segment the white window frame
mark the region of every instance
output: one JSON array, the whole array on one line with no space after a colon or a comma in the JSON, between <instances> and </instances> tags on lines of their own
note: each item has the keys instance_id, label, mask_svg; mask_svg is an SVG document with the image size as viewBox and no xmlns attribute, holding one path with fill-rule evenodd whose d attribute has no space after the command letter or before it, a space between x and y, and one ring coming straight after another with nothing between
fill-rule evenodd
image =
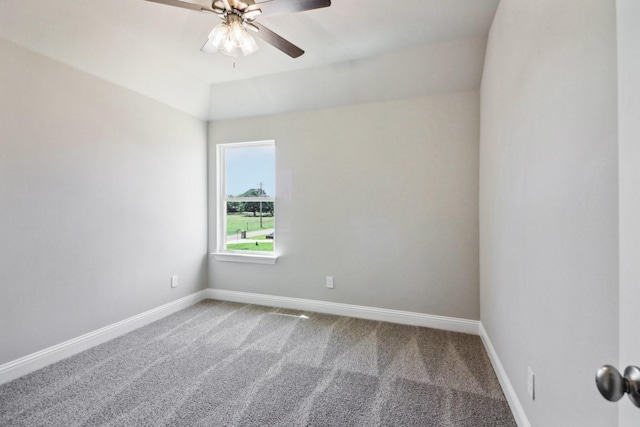
<instances>
[{"instance_id":1,"label":"white window frame","mask_svg":"<svg viewBox=\"0 0 640 427\"><path fill-rule=\"evenodd\" d=\"M216 246L217 250L214 254L216 261L237 262L263 264L275 264L277 260L275 238L273 242L273 252L264 252L235 250L226 249L226 243L227 239L226 230L227 202L274 202L274 211L275 207L276 195L268 197L255 197L229 198L226 191L225 151L229 149L252 147L275 147L275 140L266 140L262 141L218 144L216 148L217 180L216 205L217 219L217 241ZM275 216L274 218L274 229L275 227Z\"/></svg>"}]
</instances>

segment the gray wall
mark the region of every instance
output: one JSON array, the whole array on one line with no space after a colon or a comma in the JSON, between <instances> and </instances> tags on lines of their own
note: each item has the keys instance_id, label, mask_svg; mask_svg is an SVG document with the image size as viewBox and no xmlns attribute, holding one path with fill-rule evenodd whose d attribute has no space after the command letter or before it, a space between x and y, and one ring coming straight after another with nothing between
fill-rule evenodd
<instances>
[{"instance_id":1,"label":"gray wall","mask_svg":"<svg viewBox=\"0 0 640 427\"><path fill-rule=\"evenodd\" d=\"M596 369L604 363L616 363L618 352L618 297L616 69L615 2L572 0L517 1L501 0L490 34L481 92L480 182L480 235L481 319L532 425L537 426L616 426L617 407L600 398L593 381ZM533 402L527 394L527 366L536 373L536 398Z\"/></svg>"},{"instance_id":2,"label":"gray wall","mask_svg":"<svg viewBox=\"0 0 640 427\"><path fill-rule=\"evenodd\" d=\"M479 100L477 91L454 94L247 119L212 122L209 127L210 197L215 201L215 145L221 143L276 139L277 184L276 226L277 246L281 256L275 266L268 266L210 261L210 286L214 288L371 306L471 319L479 319L478 260L478 149ZM210 248L216 248L216 219L213 209L210 213ZM325 289L326 275L335 276L335 290Z\"/></svg>"},{"instance_id":3,"label":"gray wall","mask_svg":"<svg viewBox=\"0 0 640 427\"><path fill-rule=\"evenodd\" d=\"M0 237L0 364L7 362L124 319L202 289L206 286L206 126L203 122L141 96L0 40ZM171 274L179 274L180 287L170 289Z\"/></svg>"}]
</instances>

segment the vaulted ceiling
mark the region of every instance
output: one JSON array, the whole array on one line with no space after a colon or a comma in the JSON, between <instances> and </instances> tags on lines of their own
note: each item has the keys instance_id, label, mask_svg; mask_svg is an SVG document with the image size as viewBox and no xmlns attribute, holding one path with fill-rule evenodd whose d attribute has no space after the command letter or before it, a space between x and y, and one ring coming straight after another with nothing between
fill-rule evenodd
<instances>
[{"instance_id":1,"label":"vaulted ceiling","mask_svg":"<svg viewBox=\"0 0 640 427\"><path fill-rule=\"evenodd\" d=\"M217 16L141 0L22 0L18 1L0 1L0 37L31 50L152 98L200 118L212 120L282 112L478 89L480 84L487 35L499 0L406 0L402 2L375 0L333 0L331 7L292 14L259 18L259 22L305 50L303 57L293 59L259 39L260 50L249 57L231 58L220 53L208 54L199 52L211 29L221 21ZM189 0L204 5L207 0Z\"/></svg>"}]
</instances>

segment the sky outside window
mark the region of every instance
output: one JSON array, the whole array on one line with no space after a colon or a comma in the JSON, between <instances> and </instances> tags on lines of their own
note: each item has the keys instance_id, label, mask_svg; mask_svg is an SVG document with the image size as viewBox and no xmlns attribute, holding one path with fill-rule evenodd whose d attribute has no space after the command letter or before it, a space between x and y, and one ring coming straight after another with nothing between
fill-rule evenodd
<instances>
[{"instance_id":1,"label":"sky outside window","mask_svg":"<svg viewBox=\"0 0 640 427\"><path fill-rule=\"evenodd\" d=\"M260 146L258 147L241 147L225 150L225 157L226 189L227 195L237 196L246 192L247 190L260 188L260 184L262 181L262 187L268 196L275 196L275 146Z\"/></svg>"}]
</instances>

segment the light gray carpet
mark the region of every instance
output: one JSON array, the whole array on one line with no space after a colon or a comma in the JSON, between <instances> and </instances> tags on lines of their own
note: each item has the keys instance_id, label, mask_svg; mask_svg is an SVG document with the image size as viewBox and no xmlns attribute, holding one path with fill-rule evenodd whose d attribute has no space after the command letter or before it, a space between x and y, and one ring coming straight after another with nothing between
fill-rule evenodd
<instances>
[{"instance_id":1,"label":"light gray carpet","mask_svg":"<svg viewBox=\"0 0 640 427\"><path fill-rule=\"evenodd\" d=\"M135 331L4 385L0 386L0 426L389 426L516 426L479 337L445 331L305 312L307 319L298 317L303 312L208 300Z\"/></svg>"}]
</instances>

